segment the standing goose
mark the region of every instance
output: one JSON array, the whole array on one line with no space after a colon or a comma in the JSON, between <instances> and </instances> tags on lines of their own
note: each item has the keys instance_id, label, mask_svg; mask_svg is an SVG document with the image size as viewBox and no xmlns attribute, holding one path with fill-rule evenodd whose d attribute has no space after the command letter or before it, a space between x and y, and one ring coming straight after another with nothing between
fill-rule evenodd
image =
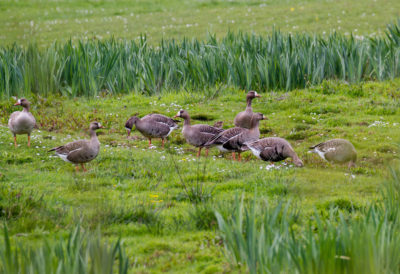
<instances>
[{"instance_id":1,"label":"standing goose","mask_svg":"<svg viewBox=\"0 0 400 274\"><path fill-rule=\"evenodd\" d=\"M254 113L253 112L251 104L252 104L252 100L257 97L262 97L255 91L249 91L246 97L247 102L247 106L245 110L245 111L238 113L234 119L234 125L237 127L246 128L250 130L252 117Z\"/></svg>"},{"instance_id":2,"label":"standing goose","mask_svg":"<svg viewBox=\"0 0 400 274\"><path fill-rule=\"evenodd\" d=\"M249 129L238 127L231 128L224 131L219 134L211 140L204 145L207 146L216 145L221 152L226 152L231 151L234 161L235 159L235 152L238 152L238 160L241 161L241 152L248 150L246 143L254 142L259 139L260 134L259 127L259 121L267 118L261 113L254 113L251 124L251 128Z\"/></svg>"},{"instance_id":3,"label":"standing goose","mask_svg":"<svg viewBox=\"0 0 400 274\"><path fill-rule=\"evenodd\" d=\"M36 124L36 121L33 115L29 112L30 106L30 102L24 98L20 98L14 105L15 107L19 105L23 107L23 111L16 111L12 113L9 119L8 124L9 128L14 136L14 144L17 148L17 143L16 134L28 134L28 147L30 147L30 135L33 129Z\"/></svg>"},{"instance_id":4,"label":"standing goose","mask_svg":"<svg viewBox=\"0 0 400 274\"><path fill-rule=\"evenodd\" d=\"M140 119L136 115L129 118L124 127L128 130L128 137L132 129L133 125L135 125L137 130L142 133L145 137L149 139L149 147L152 147L151 140L153 138L162 138L162 146L164 149L164 140L174 129L178 128L177 121L163 115L159 114L149 114Z\"/></svg>"},{"instance_id":5,"label":"standing goose","mask_svg":"<svg viewBox=\"0 0 400 274\"><path fill-rule=\"evenodd\" d=\"M276 137L271 137L267 138L264 138L251 143L247 143L248 148L251 150L254 155L260 159L265 161L278 162L284 160L290 156L293 160L294 164L299 167L303 167L303 162L299 158L293 149L289 142L282 138Z\"/></svg>"},{"instance_id":6,"label":"standing goose","mask_svg":"<svg viewBox=\"0 0 400 274\"><path fill-rule=\"evenodd\" d=\"M190 125L190 117L187 111L183 110L180 110L175 117L180 117L184 119L184 125L182 131L183 135L188 143L194 146L199 148L197 155L197 157L200 157L202 147L206 147L206 156L208 156L208 147L205 146L205 144L217 135L223 131L222 129L211 126L204 124Z\"/></svg>"},{"instance_id":7,"label":"standing goose","mask_svg":"<svg viewBox=\"0 0 400 274\"><path fill-rule=\"evenodd\" d=\"M99 152L100 147L100 143L96 134L96 130L104 127L100 123L96 122L92 122L90 125L90 136L91 136L90 140L79 140L65 144L65 145L53 148L48 152L55 151L56 155L65 161L72 163L76 165L76 171L80 170L78 164L80 164L82 168L85 172L87 171L84 166L84 163L88 162L96 158Z\"/></svg>"},{"instance_id":8,"label":"standing goose","mask_svg":"<svg viewBox=\"0 0 400 274\"><path fill-rule=\"evenodd\" d=\"M334 139L321 143L314 146L310 147L311 151L308 152L312 153L316 153L323 159L329 162L342 163L349 162L348 167L354 167L357 159L357 154L355 149L352 143L347 140L343 139Z\"/></svg>"}]
</instances>

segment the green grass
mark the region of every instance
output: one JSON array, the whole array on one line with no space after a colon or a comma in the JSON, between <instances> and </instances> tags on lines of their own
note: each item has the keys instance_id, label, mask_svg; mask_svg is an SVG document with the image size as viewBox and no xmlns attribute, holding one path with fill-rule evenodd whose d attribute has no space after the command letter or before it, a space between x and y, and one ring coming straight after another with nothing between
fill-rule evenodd
<instances>
[{"instance_id":1,"label":"green grass","mask_svg":"<svg viewBox=\"0 0 400 274\"><path fill-rule=\"evenodd\" d=\"M184 1L174 0L142 0L128 1L124 0L80 1L75 0L41 1L22 1L6 0L0 2L0 45L11 44L15 42L26 45L34 41L41 45L49 45L56 40L64 42L70 38L74 40L90 38L102 39L112 37L134 39L144 33L152 43L157 43L163 38L175 38L179 39L186 37L206 38L207 32L216 33L218 37L225 36L228 30L241 30L247 32L265 33L269 32L275 27L286 32L301 32L305 31L322 34L327 34L336 31L346 34L354 33L359 36L382 35L387 23L394 20L399 16L400 4L398 0L357 0L347 1L289 0L285 1L273 0L268 1L258 0L245 1L241 0L232 1L214 0L188 0Z\"/></svg>"},{"instance_id":2,"label":"green grass","mask_svg":"<svg viewBox=\"0 0 400 274\"><path fill-rule=\"evenodd\" d=\"M38 122L39 129L33 132L31 149L26 148L26 136L18 136L19 148L14 148L11 134L6 126L10 113L15 110L12 99L0 101L0 216L7 223L12 241L19 238L26 244L35 244L44 239L67 236L77 223L92 231L100 226L104 239L114 241L121 236L132 271L151 272L165 271L210 273L237 270L226 258L214 213L215 209L225 218L231 215L236 195L243 195L246 204L255 199L259 202L267 199L271 205L290 200L297 209L297 217L300 227L317 211L321 216L327 217L332 206L356 219L362 216L365 208L381 198L379 191L388 175L387 166L398 158L398 100L400 96L400 79L380 83L370 82L353 85L337 82L326 82L308 89L285 92L262 93L262 98L254 100L254 110L266 114L269 119L261 123L262 136L280 136L288 139L305 164L305 168L294 168L288 159L288 165L278 164L276 168L267 169L268 164L257 159L248 152L244 154L244 163L231 162L228 155L220 156L218 150L212 150L208 158L195 159L196 149L184 143L180 131L173 132L164 151L160 147L160 141L153 141L158 148L147 150L147 141L136 132L138 139L127 139L124 124L128 117L138 112L140 116L156 111L172 117L182 108L211 124L223 119L225 128L231 127L235 114L244 109L244 91L223 87L215 98L189 92L169 92L160 97L136 94L73 99L51 95L45 98L33 95L27 98L32 102L32 111ZM99 156L86 166L90 172L76 174L73 166L46 152L50 148L86 136L85 129L92 120L100 121L107 128L100 133L101 150ZM355 145L358 155L357 167L349 171L346 166L328 164L313 154L307 154L309 146L328 139L339 137L349 139ZM183 183L194 188L190 196L184 189ZM181 180L174 163L178 165ZM195 119L194 123L205 123Z\"/></svg>"}]
</instances>

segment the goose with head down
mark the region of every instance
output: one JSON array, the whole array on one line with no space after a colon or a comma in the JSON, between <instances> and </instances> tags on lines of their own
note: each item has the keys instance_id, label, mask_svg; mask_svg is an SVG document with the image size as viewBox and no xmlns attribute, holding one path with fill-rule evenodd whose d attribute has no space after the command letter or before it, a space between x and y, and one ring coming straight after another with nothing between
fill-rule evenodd
<instances>
[{"instance_id":1,"label":"goose with head down","mask_svg":"<svg viewBox=\"0 0 400 274\"><path fill-rule=\"evenodd\" d=\"M238 113L234 119L234 124L236 127L240 127L250 129L252 121L253 113L254 115L252 108L251 103L252 105L252 100L257 97L262 97L255 91L249 91L247 94L246 98L247 104L245 111Z\"/></svg>"},{"instance_id":2,"label":"goose with head down","mask_svg":"<svg viewBox=\"0 0 400 274\"><path fill-rule=\"evenodd\" d=\"M303 163L297 155L288 141L282 138L276 137L268 137L270 138L265 138L246 144L247 146L257 158L266 161L274 162L278 162L284 160L289 157L293 159L293 162L296 166L301 167L303 166Z\"/></svg>"},{"instance_id":3,"label":"goose with head down","mask_svg":"<svg viewBox=\"0 0 400 274\"><path fill-rule=\"evenodd\" d=\"M99 152L100 147L100 143L96 134L96 130L101 129L99 128L104 128L100 123L96 122L92 122L90 125L90 136L91 136L90 140L79 140L72 142L66 144L58 147L53 148L48 152L55 151L56 155L65 161L72 163L76 165L76 169L78 172L78 165L80 164L83 170L86 171L84 164L96 158Z\"/></svg>"},{"instance_id":4,"label":"goose with head down","mask_svg":"<svg viewBox=\"0 0 400 274\"><path fill-rule=\"evenodd\" d=\"M188 143L194 146L199 148L197 155L199 157L201 153L201 150L204 146L206 149L206 156L208 156L208 146L205 146L206 143L224 130L209 125L203 124L190 125L190 116L186 110L180 110L175 117L179 117L184 119L184 123L182 131L183 135Z\"/></svg>"},{"instance_id":5,"label":"goose with head down","mask_svg":"<svg viewBox=\"0 0 400 274\"><path fill-rule=\"evenodd\" d=\"M174 130L178 128L177 121L163 115L159 114L150 114L140 118L135 115L128 119L124 127L128 130L128 136L129 136L134 124L137 130L144 136L149 139L149 147L152 147L151 140L153 138L162 138L162 147L164 147L165 138Z\"/></svg>"},{"instance_id":6,"label":"goose with head down","mask_svg":"<svg viewBox=\"0 0 400 274\"><path fill-rule=\"evenodd\" d=\"M254 113L251 121L251 125L250 129L236 127L225 130L209 141L204 146L217 146L217 148L223 152L232 152L233 158L235 161L235 152L238 152L238 160L241 161L241 152L248 150L246 143L254 142L259 139L260 135L259 126L259 121L267 118L261 113Z\"/></svg>"},{"instance_id":7,"label":"goose with head down","mask_svg":"<svg viewBox=\"0 0 400 274\"><path fill-rule=\"evenodd\" d=\"M357 154L355 149L353 145L350 141L343 139L333 139L318 144L314 146L310 147L310 153L316 153L323 159L329 162L340 163L349 163L347 167L354 167L357 159Z\"/></svg>"},{"instance_id":8,"label":"goose with head down","mask_svg":"<svg viewBox=\"0 0 400 274\"><path fill-rule=\"evenodd\" d=\"M22 111L16 111L12 113L9 119L8 124L10 130L14 136L14 144L17 148L17 142L16 135L23 134L27 134L28 138L28 147L30 147L30 135L32 131L36 124L36 121L34 117L30 112L30 102L24 98L20 98L13 106L20 106L24 107Z\"/></svg>"}]
</instances>

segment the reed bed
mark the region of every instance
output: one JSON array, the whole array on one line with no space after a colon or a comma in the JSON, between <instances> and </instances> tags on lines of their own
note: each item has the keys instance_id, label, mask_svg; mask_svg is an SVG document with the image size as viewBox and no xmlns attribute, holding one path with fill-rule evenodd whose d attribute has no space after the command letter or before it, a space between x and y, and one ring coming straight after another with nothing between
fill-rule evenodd
<instances>
[{"instance_id":1,"label":"reed bed","mask_svg":"<svg viewBox=\"0 0 400 274\"><path fill-rule=\"evenodd\" d=\"M362 209L358 212L352 213L340 211L337 207L332 207L326 216L317 211L312 216L306 224L299 224L298 212L291 209L290 205L281 203L277 206L261 205L254 204L246 207L243 201L237 199L235 209L229 218L224 218L217 211L216 216L224 242L227 258L232 262L247 269L248 273L400 273L400 259L398 255L400 251L400 169L391 168L392 179L383 188L383 199L379 202Z\"/></svg>"},{"instance_id":2,"label":"reed bed","mask_svg":"<svg viewBox=\"0 0 400 274\"><path fill-rule=\"evenodd\" d=\"M190 90L194 92L200 92L209 87L222 84L248 90L253 89L263 91L279 89L291 90L317 84L327 79L336 79L353 83L362 81L391 79L400 76L400 20L387 26L385 37L366 38L350 36L334 33L325 38L317 35L303 34L286 34L276 30L267 36L241 33L229 33L219 41L212 34L204 41L184 39L180 41L171 40L163 41L156 47L149 45L145 37L136 40L123 40L111 39L102 41L92 40L61 44L56 42L45 48L41 48L37 45L0 47L0 90L2 98L33 93L43 95L58 93L69 96L95 96L102 92L113 94L129 93L133 90L151 95L161 93L167 90Z\"/></svg>"}]
</instances>

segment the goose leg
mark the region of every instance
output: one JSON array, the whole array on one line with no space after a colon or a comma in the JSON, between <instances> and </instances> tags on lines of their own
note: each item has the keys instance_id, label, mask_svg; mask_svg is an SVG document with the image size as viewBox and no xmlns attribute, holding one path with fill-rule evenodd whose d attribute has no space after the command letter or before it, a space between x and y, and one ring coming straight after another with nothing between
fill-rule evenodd
<instances>
[{"instance_id":1,"label":"goose leg","mask_svg":"<svg viewBox=\"0 0 400 274\"><path fill-rule=\"evenodd\" d=\"M79 165L77 165L75 166L76 172L79 172Z\"/></svg>"},{"instance_id":2,"label":"goose leg","mask_svg":"<svg viewBox=\"0 0 400 274\"><path fill-rule=\"evenodd\" d=\"M30 147L30 134L28 134L28 147Z\"/></svg>"},{"instance_id":3,"label":"goose leg","mask_svg":"<svg viewBox=\"0 0 400 274\"><path fill-rule=\"evenodd\" d=\"M209 148L206 148L205 156L208 157Z\"/></svg>"},{"instance_id":4,"label":"goose leg","mask_svg":"<svg viewBox=\"0 0 400 274\"><path fill-rule=\"evenodd\" d=\"M162 148L164 148L164 142L165 142L164 138L162 138Z\"/></svg>"},{"instance_id":5,"label":"goose leg","mask_svg":"<svg viewBox=\"0 0 400 274\"><path fill-rule=\"evenodd\" d=\"M197 157L200 157L201 153L201 149L202 149L200 146L197 154Z\"/></svg>"},{"instance_id":6,"label":"goose leg","mask_svg":"<svg viewBox=\"0 0 400 274\"><path fill-rule=\"evenodd\" d=\"M151 142L151 138L149 138L149 149L152 145Z\"/></svg>"},{"instance_id":7,"label":"goose leg","mask_svg":"<svg viewBox=\"0 0 400 274\"><path fill-rule=\"evenodd\" d=\"M85 168L83 163L81 163L81 166L84 172L87 172L86 168Z\"/></svg>"},{"instance_id":8,"label":"goose leg","mask_svg":"<svg viewBox=\"0 0 400 274\"><path fill-rule=\"evenodd\" d=\"M235 152L232 152L232 158L235 162L236 159L236 155Z\"/></svg>"},{"instance_id":9,"label":"goose leg","mask_svg":"<svg viewBox=\"0 0 400 274\"><path fill-rule=\"evenodd\" d=\"M241 154L242 153L238 152L238 161L241 162Z\"/></svg>"},{"instance_id":10,"label":"goose leg","mask_svg":"<svg viewBox=\"0 0 400 274\"><path fill-rule=\"evenodd\" d=\"M15 148L18 146L17 143L16 135L14 135L14 144Z\"/></svg>"}]
</instances>

